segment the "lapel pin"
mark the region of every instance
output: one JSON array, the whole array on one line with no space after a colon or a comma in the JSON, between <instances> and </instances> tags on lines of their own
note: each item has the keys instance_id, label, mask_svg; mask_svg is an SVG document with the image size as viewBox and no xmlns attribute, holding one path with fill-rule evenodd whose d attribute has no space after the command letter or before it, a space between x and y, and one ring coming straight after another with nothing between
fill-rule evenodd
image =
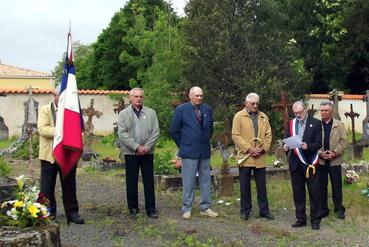
<instances>
[{"instance_id":1,"label":"lapel pin","mask_svg":"<svg viewBox=\"0 0 369 247\"><path fill-rule=\"evenodd\" d=\"M311 125L310 123L310 127L313 127L312 123Z\"/></svg>"}]
</instances>

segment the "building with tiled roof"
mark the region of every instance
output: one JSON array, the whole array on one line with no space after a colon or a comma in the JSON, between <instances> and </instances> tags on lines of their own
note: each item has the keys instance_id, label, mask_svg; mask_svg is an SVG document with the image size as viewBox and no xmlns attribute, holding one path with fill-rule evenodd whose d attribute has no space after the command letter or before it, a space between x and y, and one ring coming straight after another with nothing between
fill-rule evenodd
<instances>
[{"instance_id":1,"label":"building with tiled roof","mask_svg":"<svg viewBox=\"0 0 369 247\"><path fill-rule=\"evenodd\" d=\"M14 66L4 64L0 62L0 88L5 89L25 89L31 87L37 89L52 89L55 87L55 83L54 79L51 74L40 72Z\"/></svg>"}]
</instances>

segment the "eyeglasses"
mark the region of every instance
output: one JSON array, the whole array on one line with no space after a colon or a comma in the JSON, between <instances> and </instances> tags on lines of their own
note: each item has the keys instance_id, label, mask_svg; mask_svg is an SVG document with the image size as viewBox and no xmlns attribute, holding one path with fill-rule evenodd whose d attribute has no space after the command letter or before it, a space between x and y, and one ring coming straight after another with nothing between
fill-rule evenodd
<instances>
[{"instance_id":1,"label":"eyeglasses","mask_svg":"<svg viewBox=\"0 0 369 247\"><path fill-rule=\"evenodd\" d=\"M248 102L252 105L255 106L259 105L259 103L257 102Z\"/></svg>"}]
</instances>

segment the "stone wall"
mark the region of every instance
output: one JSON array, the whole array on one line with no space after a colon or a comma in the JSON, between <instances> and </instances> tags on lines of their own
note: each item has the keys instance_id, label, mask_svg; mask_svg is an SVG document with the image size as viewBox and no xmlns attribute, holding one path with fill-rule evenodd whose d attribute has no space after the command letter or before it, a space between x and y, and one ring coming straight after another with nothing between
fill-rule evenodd
<instances>
[{"instance_id":1,"label":"stone wall","mask_svg":"<svg viewBox=\"0 0 369 247\"><path fill-rule=\"evenodd\" d=\"M113 133L113 123L117 121L118 114L115 114L113 110L116 102L111 99L108 94L80 94L81 108L88 108L90 105L90 100L94 98L94 109L103 112L103 115L98 119L93 117L94 131L94 135L105 135ZM7 93L6 97L0 97L0 116L4 117L4 122L9 129L9 137L21 135L23 122L24 122L24 107L23 103L28 100L28 94L11 93ZM39 108L44 105L52 101L53 97L52 93L43 93L41 94L33 94L33 98L39 103ZM83 120L87 121L87 117L85 115ZM128 96L126 100L128 103Z\"/></svg>"}]
</instances>

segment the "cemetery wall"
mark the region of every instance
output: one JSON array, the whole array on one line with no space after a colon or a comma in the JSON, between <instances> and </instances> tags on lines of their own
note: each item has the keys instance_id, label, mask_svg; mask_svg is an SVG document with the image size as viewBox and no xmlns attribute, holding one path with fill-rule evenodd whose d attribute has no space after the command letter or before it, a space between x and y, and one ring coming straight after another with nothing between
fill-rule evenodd
<instances>
[{"instance_id":1,"label":"cemetery wall","mask_svg":"<svg viewBox=\"0 0 369 247\"><path fill-rule=\"evenodd\" d=\"M118 114L114 114L114 105L116 102L111 99L109 95L111 93L115 93L125 95L127 104L128 102L128 91L119 91L97 90L81 90L80 97L81 108L88 108L90 105L90 100L94 98L94 109L104 113L98 120L95 116L93 120L94 129L93 133L96 135L107 135L113 133L113 123L117 121ZM11 91L7 90L0 90L1 92L6 94L6 97L0 97L0 114L4 119L4 123L9 129L9 137L16 136L20 136L22 131L22 127L24 120L24 104L28 99L28 93L24 90ZM35 90L32 96L39 104L38 108L52 101L53 99L53 95L51 90ZM87 122L87 116L84 116L84 121Z\"/></svg>"},{"instance_id":2,"label":"cemetery wall","mask_svg":"<svg viewBox=\"0 0 369 247\"><path fill-rule=\"evenodd\" d=\"M350 131L352 130L351 118L345 116L345 112L350 112L350 104L353 104L353 111L361 115L357 118L355 118L355 130L358 134L363 132L362 125L363 121L367 114L366 111L366 103L361 99L366 95L343 95L342 100L338 102L338 108L339 116L341 117L341 121L344 123L347 130ZM308 107L310 110L313 104L314 109L319 110L320 102L328 100L328 94L312 94L307 96L308 102ZM316 118L320 118L320 113L318 111L314 114Z\"/></svg>"}]
</instances>

